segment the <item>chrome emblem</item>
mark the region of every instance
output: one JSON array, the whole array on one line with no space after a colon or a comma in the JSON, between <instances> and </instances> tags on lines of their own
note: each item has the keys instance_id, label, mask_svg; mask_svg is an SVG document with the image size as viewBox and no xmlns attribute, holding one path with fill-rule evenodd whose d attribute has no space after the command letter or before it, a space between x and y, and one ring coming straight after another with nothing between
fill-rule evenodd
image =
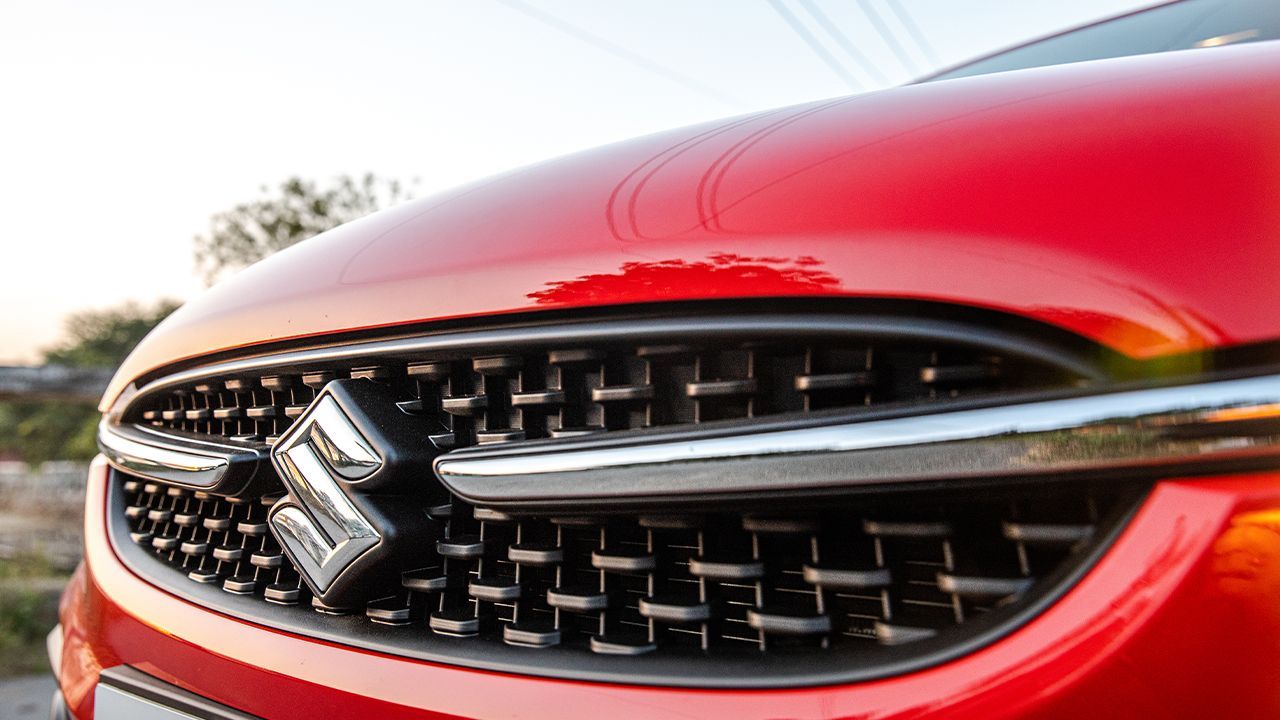
<instances>
[{"instance_id":1,"label":"chrome emblem","mask_svg":"<svg viewBox=\"0 0 1280 720\"><path fill-rule=\"evenodd\" d=\"M358 481L380 468L383 463L330 396L323 396L273 448L272 460L289 489L289 497L280 501L272 512L270 521L276 535L308 582L318 594L324 594L338 575L363 553L379 543L381 536L339 488L337 477Z\"/></svg>"},{"instance_id":2,"label":"chrome emblem","mask_svg":"<svg viewBox=\"0 0 1280 720\"><path fill-rule=\"evenodd\" d=\"M402 426L411 419L399 412L384 388L368 380L338 380L330 383L273 447L270 457L289 493L274 504L268 517L271 530L309 587L324 604L343 608L379 590L379 580L395 571L395 539L413 535L419 522L388 509L378 496L392 493L401 497L415 479L435 485L429 473L430 461L436 453L423 436L388 436L388 422L377 422L377 414L389 412L400 415L391 426Z\"/></svg>"}]
</instances>

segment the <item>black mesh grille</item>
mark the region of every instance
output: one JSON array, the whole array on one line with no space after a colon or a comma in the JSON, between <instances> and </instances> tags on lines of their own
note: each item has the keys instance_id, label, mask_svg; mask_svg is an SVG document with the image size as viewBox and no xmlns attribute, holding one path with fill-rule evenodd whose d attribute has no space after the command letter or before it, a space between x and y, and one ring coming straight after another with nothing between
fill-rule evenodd
<instances>
[{"instance_id":1,"label":"black mesh grille","mask_svg":"<svg viewBox=\"0 0 1280 720\"><path fill-rule=\"evenodd\" d=\"M299 596L299 576L269 531L267 517L269 508L279 496L248 499L219 497L147 481L128 479L121 485L126 498L125 516L128 521L132 541L155 552L187 573L191 580L205 584L218 584L226 591L238 594L253 594L268 585L276 586L282 600L296 602Z\"/></svg>"},{"instance_id":2,"label":"black mesh grille","mask_svg":"<svg viewBox=\"0 0 1280 720\"><path fill-rule=\"evenodd\" d=\"M439 537L423 544L420 567L404 574L402 592L358 608L313 608L325 613L364 613L374 622L405 626L406 633L499 638L510 644L576 646L611 655L685 649L732 653L736 649L783 651L789 648L849 649L870 644L895 645L924 639L1018 600L1080 558L1099 535L1100 522L1122 503L1116 491L1029 489L981 492L968 498L914 494L849 502L817 512L797 511L786 515L730 514L539 518L513 518L456 502L428 510L439 522ZM274 498L235 501L134 479L121 481L132 538L193 580L280 604L313 606L312 598L266 528L266 510Z\"/></svg>"},{"instance_id":3,"label":"black mesh grille","mask_svg":"<svg viewBox=\"0 0 1280 720\"><path fill-rule=\"evenodd\" d=\"M1136 501L1137 493L1085 483L972 488L963 495L937 489L859 496L785 508L756 505L593 517L512 517L454 499L420 509L434 522L398 588L362 607L332 608L316 602L269 531L265 517L284 485L252 499L219 497L116 475L131 541L174 569L149 571L206 587L206 603L234 594L261 611L335 623L328 637L349 640L356 626L396 635L397 648L428 657L439 647L557 648L515 661L519 669L555 666L564 653L612 663L601 655L689 658L707 668L704 658L821 657L823 668L843 666L892 646L928 645L1021 612L1083 566ZM419 353L397 347L370 360L279 360L269 371L233 370L143 389L121 419L191 433L272 442L288 429L329 381L365 377L393 388L401 411L434 420L431 441L439 450L648 428L866 408L1072 386L1103 377L1069 354L992 350L1007 344L960 341L982 333L896 335L824 329L845 322L828 315L818 332L816 318L789 318L778 332L617 333L596 343L588 328L559 336L588 337L586 342L455 345ZM661 681L686 685L683 669ZM315 612L352 616L340 621ZM709 683L725 676L713 668Z\"/></svg>"},{"instance_id":4,"label":"black mesh grille","mask_svg":"<svg viewBox=\"0 0 1280 720\"><path fill-rule=\"evenodd\" d=\"M841 408L856 408L1069 385L1081 378L1050 363L1008 357L973 347L895 343L857 344L789 340L779 337L710 345L687 341L663 345L556 348L506 355L484 353L458 358L427 358L369 366L352 363L304 368L292 373L223 378L183 386L136 404L129 419L189 432L270 441L284 432L324 385L335 378L366 377L393 384L400 393L402 410L436 417L451 431L434 438L441 448L517 441Z\"/></svg>"}]
</instances>

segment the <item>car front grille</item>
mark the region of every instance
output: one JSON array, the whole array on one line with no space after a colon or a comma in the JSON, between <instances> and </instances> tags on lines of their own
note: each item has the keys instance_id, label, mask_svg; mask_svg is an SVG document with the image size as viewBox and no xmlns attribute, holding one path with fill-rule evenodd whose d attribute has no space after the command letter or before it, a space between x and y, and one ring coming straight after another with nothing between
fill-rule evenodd
<instances>
[{"instance_id":1,"label":"car front grille","mask_svg":"<svg viewBox=\"0 0 1280 720\"><path fill-rule=\"evenodd\" d=\"M237 496L221 496L132 476L113 472L113 535L133 569L172 591L232 614L325 639L443 662L555 676L709 686L761 686L868 677L943 658L1016 627L1077 578L1113 537L1144 491L1144 485L1116 481L973 483L802 499L741 498L730 505L608 507L509 514L464 502L428 476L414 510L429 517L430 535L415 539L416 556L398 571L402 580L359 607L330 607L315 599L270 530L267 513L286 491L275 475ZM252 359L178 373L141 388L119 419L190 437L272 443L284 433L331 380L363 377L392 388L401 412L429 419L440 431L422 440L441 450L607 434L644 433L648 428L800 419L822 413L927 405L1073 387L1106 379L1083 355L989 339L981 332L897 332L892 317L844 329L845 318L802 314L758 325L751 319L688 321L669 331L664 321L521 334L381 346L368 353L361 344L265 362Z\"/></svg>"}]
</instances>

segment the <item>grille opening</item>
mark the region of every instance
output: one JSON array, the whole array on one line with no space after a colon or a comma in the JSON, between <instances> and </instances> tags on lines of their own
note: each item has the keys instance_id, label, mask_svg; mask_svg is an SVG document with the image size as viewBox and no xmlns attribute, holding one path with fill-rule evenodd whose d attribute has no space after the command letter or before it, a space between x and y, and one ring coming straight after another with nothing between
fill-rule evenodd
<instances>
[{"instance_id":1,"label":"grille opening","mask_svg":"<svg viewBox=\"0 0 1280 720\"><path fill-rule=\"evenodd\" d=\"M826 410L872 408L891 403L934 402L1017 391L1070 387L1086 380L1050 362L1003 356L983 348L933 343L822 341L765 337L732 342L553 348L502 355L481 351L462 357L409 359L376 365L333 364L287 372L195 382L144 398L128 411L126 421L206 435L271 442L285 432L327 382L337 378L368 378L394 386L403 411L435 419L444 430L436 440L443 448L505 443Z\"/></svg>"},{"instance_id":2,"label":"grille opening","mask_svg":"<svg viewBox=\"0 0 1280 720\"><path fill-rule=\"evenodd\" d=\"M730 677L758 678L894 665L914 648L954 648L993 627L1009 627L1083 571L1139 501L1145 487L1116 480L1104 483L974 485L956 492L933 487L838 499L584 516L510 516L454 498L421 510L437 522L397 586L383 589L363 607L333 608L318 605L266 526L267 512L284 491L278 484L261 497L219 497L114 473L117 539L141 563L137 571L179 593L188 588L207 605L232 597L236 614L338 641L391 643L399 652L481 666L495 656L517 671L584 676L625 656L665 684L719 684ZM402 412L425 417L441 430L429 439L442 450L732 420L747 420L834 410L874 410L889 404L927 403L1078 386L1104 376L1055 355L1006 352L982 344L982 332L925 340L832 330L639 333L596 342L587 323L578 340L486 345L333 360L301 360L269 370L240 369L142 390L120 419L164 429L270 443L286 431L330 381L363 377L392 387ZM831 323L832 316L796 316L793 325ZM658 659L692 663L654 671Z\"/></svg>"},{"instance_id":3,"label":"grille opening","mask_svg":"<svg viewBox=\"0 0 1280 720\"><path fill-rule=\"evenodd\" d=\"M440 521L438 537L423 539L420 564L404 573L401 587L363 608L317 608L328 613L363 614L372 622L396 625L426 642L439 635L528 646L557 646L610 654L649 652L695 653L708 657L748 653L853 652L872 646L895 646L932 638L999 609L1016 605L1082 558L1134 502L1135 491L1121 486L1026 486L974 490L968 495L913 492L844 501L781 515L729 513L553 517L512 517L456 501L428 510ZM278 495L249 499L225 498L118 475L130 540L194 582L308 613L312 610L311 595L267 528L266 513Z\"/></svg>"}]
</instances>

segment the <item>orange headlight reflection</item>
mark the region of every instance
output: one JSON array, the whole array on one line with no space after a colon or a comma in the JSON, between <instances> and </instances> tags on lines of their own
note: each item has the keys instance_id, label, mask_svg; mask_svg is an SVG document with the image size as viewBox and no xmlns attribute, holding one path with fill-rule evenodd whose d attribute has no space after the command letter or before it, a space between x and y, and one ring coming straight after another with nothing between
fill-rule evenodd
<instances>
[{"instance_id":1,"label":"orange headlight reflection","mask_svg":"<svg viewBox=\"0 0 1280 720\"><path fill-rule=\"evenodd\" d=\"M1229 408L1215 411L1207 414L1203 419L1208 422L1227 422L1272 419L1280 419L1280 403L1271 403L1273 404L1260 405L1241 408Z\"/></svg>"},{"instance_id":2,"label":"orange headlight reflection","mask_svg":"<svg viewBox=\"0 0 1280 720\"><path fill-rule=\"evenodd\" d=\"M1212 570L1217 590L1225 596L1238 602L1242 611L1257 611L1280 627L1280 509L1238 515L1232 519L1229 526L1216 541L1213 548Z\"/></svg>"}]
</instances>

